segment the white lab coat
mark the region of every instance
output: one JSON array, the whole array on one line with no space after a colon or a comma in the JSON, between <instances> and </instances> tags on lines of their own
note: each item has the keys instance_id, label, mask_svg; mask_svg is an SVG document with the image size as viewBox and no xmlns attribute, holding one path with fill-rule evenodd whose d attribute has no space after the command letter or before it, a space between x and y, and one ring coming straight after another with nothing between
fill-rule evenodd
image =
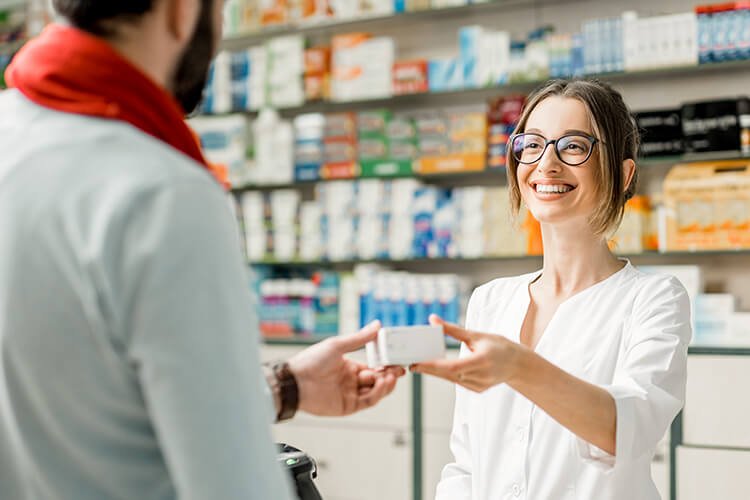
<instances>
[{"instance_id":1,"label":"white lab coat","mask_svg":"<svg viewBox=\"0 0 750 500\"><path fill-rule=\"evenodd\" d=\"M617 414L616 455L612 456L577 437L524 397L505 385L499 385L479 394L458 387L451 443L454 461L444 468L436 496L438 500L516 500L650 500L660 498L649 473L656 446L683 405L686 380L687 349L691 335L689 299L685 290L675 278L661 275L647 275L637 270L628 262L625 267L608 278L582 291L561 304L551 320L536 349L539 354L573 375L604 388L615 398ZM541 272L518 277L497 279L476 289L470 300L467 313L467 329L503 335L517 342L529 303L528 286Z\"/></svg>"},{"instance_id":2,"label":"white lab coat","mask_svg":"<svg viewBox=\"0 0 750 500\"><path fill-rule=\"evenodd\" d=\"M276 462L270 431L272 407L259 362L259 336L235 224L222 189L200 165L165 144L123 122L56 112L33 104L15 90L0 95L0 297L0 439L0 463L13 462L17 471L0 470L0 498L9 492L9 482L15 483L27 498L58 500L141 499L145 500L290 499L287 482Z\"/></svg>"}]
</instances>

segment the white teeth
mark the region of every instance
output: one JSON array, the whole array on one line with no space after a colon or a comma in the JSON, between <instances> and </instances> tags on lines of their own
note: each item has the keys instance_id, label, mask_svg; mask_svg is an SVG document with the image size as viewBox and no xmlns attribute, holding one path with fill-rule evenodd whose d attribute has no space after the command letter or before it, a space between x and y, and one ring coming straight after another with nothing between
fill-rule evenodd
<instances>
[{"instance_id":1,"label":"white teeth","mask_svg":"<svg viewBox=\"0 0 750 500\"><path fill-rule=\"evenodd\" d=\"M543 193L563 193L571 191L573 188L569 186L565 185L552 185L536 184L536 192Z\"/></svg>"}]
</instances>

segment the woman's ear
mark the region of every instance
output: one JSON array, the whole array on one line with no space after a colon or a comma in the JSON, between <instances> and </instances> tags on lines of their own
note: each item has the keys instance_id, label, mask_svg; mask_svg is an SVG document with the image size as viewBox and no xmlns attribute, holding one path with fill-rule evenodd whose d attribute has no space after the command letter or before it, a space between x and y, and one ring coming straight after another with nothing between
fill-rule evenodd
<instances>
[{"instance_id":1,"label":"woman's ear","mask_svg":"<svg viewBox=\"0 0 750 500\"><path fill-rule=\"evenodd\" d=\"M635 175L636 167L635 161L632 159L627 159L623 161L623 185L624 187L623 192L628 192L630 189Z\"/></svg>"}]
</instances>

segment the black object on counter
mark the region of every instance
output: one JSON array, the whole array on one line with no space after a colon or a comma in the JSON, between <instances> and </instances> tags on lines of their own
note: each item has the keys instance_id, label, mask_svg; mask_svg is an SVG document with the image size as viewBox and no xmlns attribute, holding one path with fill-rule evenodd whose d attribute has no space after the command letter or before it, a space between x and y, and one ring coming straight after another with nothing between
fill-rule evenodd
<instances>
[{"instance_id":1,"label":"black object on counter","mask_svg":"<svg viewBox=\"0 0 750 500\"><path fill-rule=\"evenodd\" d=\"M289 471L292 477L296 490L296 492L300 500L323 500L313 480L317 477L317 467L315 462L312 458L302 451L284 443L278 443L277 446L278 451L277 460L282 467Z\"/></svg>"},{"instance_id":2,"label":"black object on counter","mask_svg":"<svg viewBox=\"0 0 750 500\"><path fill-rule=\"evenodd\" d=\"M683 132L681 122L681 108L668 109L637 112L634 117L641 135L640 157L678 155L684 152Z\"/></svg>"},{"instance_id":3,"label":"black object on counter","mask_svg":"<svg viewBox=\"0 0 750 500\"><path fill-rule=\"evenodd\" d=\"M750 149L750 100L744 96L739 98L696 102L683 105L681 111L682 127L686 152L741 151Z\"/></svg>"}]
</instances>

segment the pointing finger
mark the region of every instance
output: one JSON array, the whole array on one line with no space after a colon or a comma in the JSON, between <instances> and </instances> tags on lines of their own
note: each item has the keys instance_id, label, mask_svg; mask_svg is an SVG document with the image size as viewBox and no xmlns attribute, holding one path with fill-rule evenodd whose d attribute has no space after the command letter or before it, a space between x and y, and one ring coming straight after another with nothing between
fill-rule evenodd
<instances>
[{"instance_id":1,"label":"pointing finger","mask_svg":"<svg viewBox=\"0 0 750 500\"><path fill-rule=\"evenodd\" d=\"M457 325L444 321L436 315L430 315L430 324L437 326L442 326L445 334L468 345L471 343L473 337L472 333Z\"/></svg>"},{"instance_id":2,"label":"pointing finger","mask_svg":"<svg viewBox=\"0 0 750 500\"><path fill-rule=\"evenodd\" d=\"M361 349L369 342L375 340L381 327L380 321L376 320L363 327L359 332L335 338L340 349L344 352L352 352Z\"/></svg>"}]
</instances>

